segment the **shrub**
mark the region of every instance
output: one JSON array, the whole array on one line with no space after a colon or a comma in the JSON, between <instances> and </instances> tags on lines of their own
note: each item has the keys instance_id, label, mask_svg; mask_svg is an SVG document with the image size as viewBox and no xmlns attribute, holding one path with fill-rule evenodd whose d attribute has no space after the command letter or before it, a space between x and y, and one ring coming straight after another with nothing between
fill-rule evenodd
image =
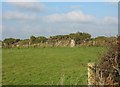
<instances>
[{"instance_id":1,"label":"shrub","mask_svg":"<svg viewBox=\"0 0 120 87\"><path fill-rule=\"evenodd\" d=\"M118 43L116 45L109 49L109 50L101 59L101 61L99 65L99 80L100 84L107 85L119 85L120 87L120 37L118 37Z\"/></svg>"}]
</instances>

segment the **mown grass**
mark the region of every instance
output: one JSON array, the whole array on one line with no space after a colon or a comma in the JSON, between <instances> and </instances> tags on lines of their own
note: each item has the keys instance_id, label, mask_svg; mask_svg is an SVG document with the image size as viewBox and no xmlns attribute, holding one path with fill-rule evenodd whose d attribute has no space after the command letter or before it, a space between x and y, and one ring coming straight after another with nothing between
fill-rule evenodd
<instances>
[{"instance_id":1,"label":"mown grass","mask_svg":"<svg viewBox=\"0 0 120 87\"><path fill-rule=\"evenodd\" d=\"M3 85L46 85L53 85L51 84L58 85L63 85L61 84L68 85L83 85L87 84L87 63L90 62L97 62L99 61L98 57L99 59L100 54L105 52L106 48L102 47L80 47L71 48L67 47L63 47L61 48L25 48L19 49L15 48L9 49L3 49L2 52L2 56L3 64L2 62L3 73L3 77L2 82L3 80Z\"/></svg>"}]
</instances>

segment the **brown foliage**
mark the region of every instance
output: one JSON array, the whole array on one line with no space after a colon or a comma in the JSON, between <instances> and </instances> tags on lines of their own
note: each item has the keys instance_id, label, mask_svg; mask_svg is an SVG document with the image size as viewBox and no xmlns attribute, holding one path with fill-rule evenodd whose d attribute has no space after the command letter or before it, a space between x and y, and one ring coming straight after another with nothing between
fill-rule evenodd
<instances>
[{"instance_id":1,"label":"brown foliage","mask_svg":"<svg viewBox=\"0 0 120 87\"><path fill-rule=\"evenodd\" d=\"M107 85L119 85L120 87L120 38L119 36L117 40L117 44L110 48L108 52L101 58L101 61L99 65L99 81L102 81L103 81L103 78L104 80L104 83L102 82L102 84Z\"/></svg>"}]
</instances>

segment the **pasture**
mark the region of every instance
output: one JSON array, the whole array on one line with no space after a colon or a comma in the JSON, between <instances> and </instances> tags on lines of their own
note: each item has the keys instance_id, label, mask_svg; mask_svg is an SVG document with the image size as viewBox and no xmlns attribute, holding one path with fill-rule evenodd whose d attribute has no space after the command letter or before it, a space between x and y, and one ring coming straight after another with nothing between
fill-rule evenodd
<instances>
[{"instance_id":1,"label":"pasture","mask_svg":"<svg viewBox=\"0 0 120 87\"><path fill-rule=\"evenodd\" d=\"M2 51L2 61L3 77L2 82L3 80L3 85L54 85L52 84L57 85L86 85L87 83L87 63L90 62L99 62L101 54L105 53L106 49L105 47L76 47L72 48L66 47L58 47L54 48L26 48L16 49L18 48L4 49Z\"/></svg>"}]
</instances>

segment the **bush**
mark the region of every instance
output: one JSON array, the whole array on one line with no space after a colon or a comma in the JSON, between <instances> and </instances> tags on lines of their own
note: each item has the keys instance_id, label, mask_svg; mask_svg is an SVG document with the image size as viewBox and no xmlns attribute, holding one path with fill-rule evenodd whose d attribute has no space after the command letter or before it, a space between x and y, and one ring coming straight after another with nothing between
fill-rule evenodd
<instances>
[{"instance_id":1,"label":"bush","mask_svg":"<svg viewBox=\"0 0 120 87\"><path fill-rule=\"evenodd\" d=\"M109 50L101 59L101 61L99 65L99 80L100 84L109 85L119 85L120 87L120 39L118 36L118 43L116 45L109 49Z\"/></svg>"}]
</instances>

